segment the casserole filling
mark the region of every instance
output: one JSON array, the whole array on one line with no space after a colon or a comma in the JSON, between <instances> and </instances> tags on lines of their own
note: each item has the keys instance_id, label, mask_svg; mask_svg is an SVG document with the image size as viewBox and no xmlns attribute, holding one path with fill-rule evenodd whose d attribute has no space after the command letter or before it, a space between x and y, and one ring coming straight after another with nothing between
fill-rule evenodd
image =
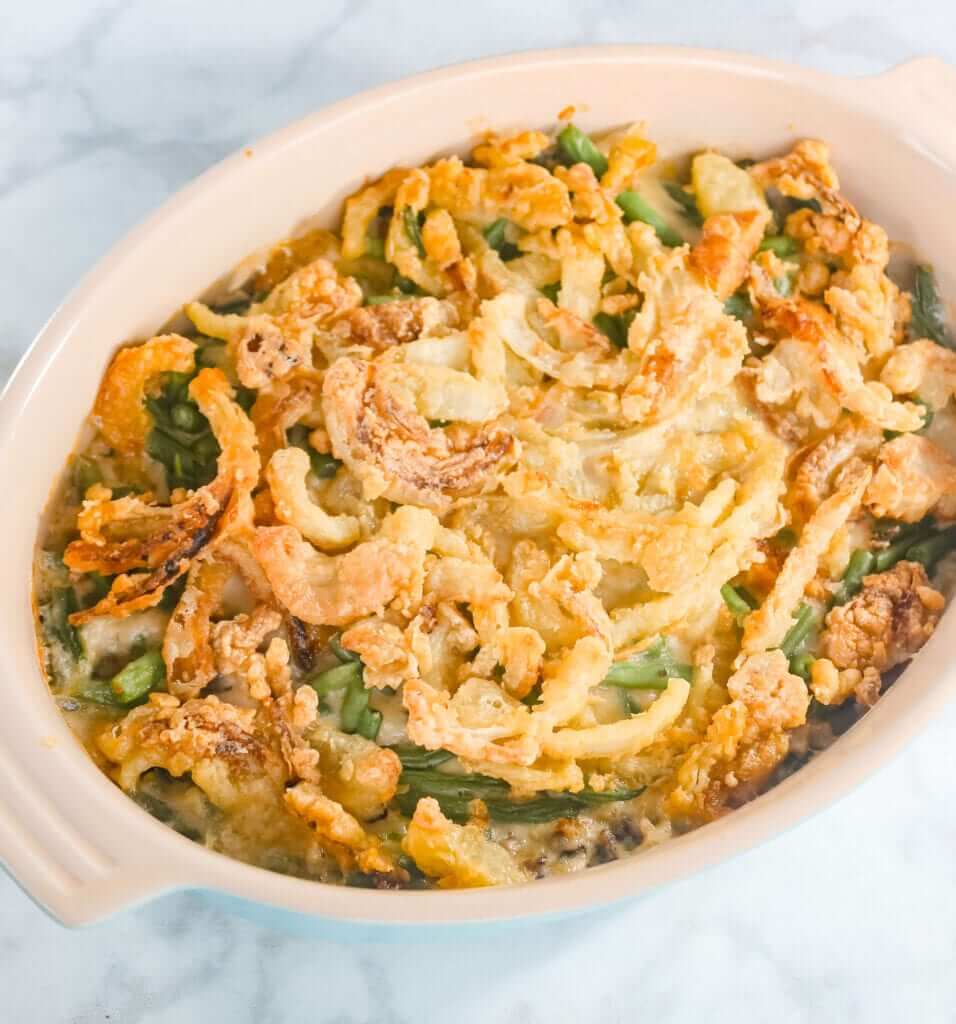
<instances>
[{"instance_id":1,"label":"casserole filling","mask_svg":"<svg viewBox=\"0 0 956 1024\"><path fill-rule=\"evenodd\" d=\"M148 812L206 847L262 867L320 881L391 888L504 885L583 869L700 826L754 798L827 746L874 703L933 632L944 609L956 532L956 460L953 456L956 352L930 268L890 265L888 236L844 199L825 143L807 140L758 164L709 151L664 164L639 125L590 137L568 123L554 133L488 134L469 155L389 171L347 199L338 231L312 230L248 258L209 302L190 302L163 334L118 350L103 378L84 436L53 496L36 548L34 591L41 662L59 706L99 767Z\"/></svg>"}]
</instances>

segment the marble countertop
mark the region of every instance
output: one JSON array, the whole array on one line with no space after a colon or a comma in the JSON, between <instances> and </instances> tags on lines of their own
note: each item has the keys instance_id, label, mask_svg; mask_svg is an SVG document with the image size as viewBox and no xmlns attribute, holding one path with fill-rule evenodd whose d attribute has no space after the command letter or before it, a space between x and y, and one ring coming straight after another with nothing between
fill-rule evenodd
<instances>
[{"instance_id":1,"label":"marble countertop","mask_svg":"<svg viewBox=\"0 0 956 1024\"><path fill-rule=\"evenodd\" d=\"M172 896L80 933L52 923L0 872L0 1020L64 1024L143 1024L433 1021L445 1016L460 1022L706 1021L951 1021L956 1013L956 887L953 882L956 708L952 708L879 775L833 809L758 850L602 917L502 933L496 941L420 945L338 944L275 933L225 913L195 895ZM168 194L236 147L336 98L427 67L515 49L614 41L662 42L740 49L848 73L875 72L911 56L935 53L956 63L956 13L950 0L875 5L869 0L820 0L710 3L486 0L472 8L435 0L391 4L377 0L283 0L269 4L36 0L0 12L0 203L0 379L5 379L31 338L84 270Z\"/></svg>"}]
</instances>

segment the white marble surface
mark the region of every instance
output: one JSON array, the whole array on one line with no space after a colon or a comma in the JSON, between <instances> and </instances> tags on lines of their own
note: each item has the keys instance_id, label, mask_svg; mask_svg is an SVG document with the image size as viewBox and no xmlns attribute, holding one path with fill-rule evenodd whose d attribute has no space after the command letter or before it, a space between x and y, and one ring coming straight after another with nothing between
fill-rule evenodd
<instances>
[{"instance_id":1,"label":"white marble surface","mask_svg":"<svg viewBox=\"0 0 956 1024\"><path fill-rule=\"evenodd\" d=\"M956 945L954 707L888 768L839 806L758 851L600 919L502 934L498 941L439 945L340 945L277 934L225 914L194 895L171 897L82 933L69 933L50 921L0 873L0 1021L148 1024L409 1021L676 1021L943 1021L956 1019ZM956 16L951 0L875 5L869 0L731 2L486 0L466 11L456 3L305 0L252 4L218 2L108 3L35 0L0 5L0 288L0 375L4 378L41 324L91 261L168 194L235 147L335 98L426 67L508 50L604 41L667 42L742 49L851 73L874 72L913 55L936 53L956 63Z\"/></svg>"}]
</instances>

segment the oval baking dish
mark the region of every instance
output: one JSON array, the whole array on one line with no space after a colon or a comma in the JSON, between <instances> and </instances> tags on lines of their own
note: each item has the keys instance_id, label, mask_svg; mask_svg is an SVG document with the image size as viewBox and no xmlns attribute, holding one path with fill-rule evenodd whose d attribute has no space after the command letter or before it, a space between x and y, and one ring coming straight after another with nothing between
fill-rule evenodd
<instances>
[{"instance_id":1,"label":"oval baking dish","mask_svg":"<svg viewBox=\"0 0 956 1024\"><path fill-rule=\"evenodd\" d=\"M956 142L948 131L948 111L956 97L956 72L933 59L912 62L878 77L852 80L723 53L649 47L601 47L510 56L426 74L339 103L231 157L173 198L105 258L47 324L17 369L0 402L0 457L8 479L17 481L17 499L2 510L8 544L7 584L0 597L8 628L0 660L0 684L10 710L0 725L0 858L28 894L67 925L84 924L163 892L196 888L314 920L371 925L475 924L578 911L639 894L752 845L830 803L886 761L950 694L956 681L945 652L955 621L949 613L923 651L881 701L825 754L735 814L650 851L579 874L511 888L446 892L383 892L326 885L274 874L207 851L154 820L115 789L88 758L57 712L38 669L29 596L30 561L38 518L60 468L64 441L76 437L109 356L121 340L150 336L181 303L205 291L220 272L315 214L331 218L360 181L400 162L418 163L442 152L464 150L478 131L550 123L560 108L573 103L584 130L642 118L665 154L712 146L741 155L781 152L797 137L821 137L831 142L846 192L894 237L915 244L938 263L944 294L955 288L956 244L938 211L956 200Z\"/></svg>"}]
</instances>

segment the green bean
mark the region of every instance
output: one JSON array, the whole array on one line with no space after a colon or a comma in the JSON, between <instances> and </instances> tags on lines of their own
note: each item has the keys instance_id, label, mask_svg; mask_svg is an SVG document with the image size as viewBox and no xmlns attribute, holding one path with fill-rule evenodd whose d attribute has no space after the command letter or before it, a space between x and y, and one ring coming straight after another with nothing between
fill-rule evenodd
<instances>
[{"instance_id":1,"label":"green bean","mask_svg":"<svg viewBox=\"0 0 956 1024\"><path fill-rule=\"evenodd\" d=\"M738 291L727 298L724 304L724 312L729 315L739 320L747 320L752 316L753 310L748 294L743 291Z\"/></svg>"},{"instance_id":2,"label":"green bean","mask_svg":"<svg viewBox=\"0 0 956 1024\"><path fill-rule=\"evenodd\" d=\"M811 675L811 668L815 658L809 652L801 652L790 658L789 666L790 672L809 682Z\"/></svg>"},{"instance_id":3,"label":"green bean","mask_svg":"<svg viewBox=\"0 0 956 1024\"><path fill-rule=\"evenodd\" d=\"M428 795L437 800L444 814L456 821L465 821L471 816L471 802L478 799L483 801L492 820L518 823L541 823L564 817L575 817L589 806L634 799L643 789L629 789L598 792L587 789L574 793L544 794L528 800L515 800L510 797L510 787L500 780L477 774L455 774L426 769L420 770L405 770L401 774L400 785L404 791L397 799L400 809L407 814L413 813L419 799Z\"/></svg>"},{"instance_id":4,"label":"green bean","mask_svg":"<svg viewBox=\"0 0 956 1024\"><path fill-rule=\"evenodd\" d=\"M73 466L73 482L82 496L89 487L102 481L103 475L99 465L94 459L82 455L76 457Z\"/></svg>"},{"instance_id":5,"label":"green bean","mask_svg":"<svg viewBox=\"0 0 956 1024\"><path fill-rule=\"evenodd\" d=\"M419 218L419 214L410 206L405 206L402 211L403 223L407 237L416 247L420 256L425 258L426 252L420 231Z\"/></svg>"},{"instance_id":6,"label":"green bean","mask_svg":"<svg viewBox=\"0 0 956 1024\"><path fill-rule=\"evenodd\" d=\"M923 522L915 524L903 524L900 528L893 543L875 554L875 572L883 572L890 568L905 557L909 549L924 540L934 536L936 532L930 522Z\"/></svg>"},{"instance_id":7,"label":"green bean","mask_svg":"<svg viewBox=\"0 0 956 1024\"><path fill-rule=\"evenodd\" d=\"M521 251L513 242L509 242L506 233L509 222L507 217L500 217L491 223L481 232L489 246L505 261L516 259L521 255Z\"/></svg>"},{"instance_id":8,"label":"green bean","mask_svg":"<svg viewBox=\"0 0 956 1024\"><path fill-rule=\"evenodd\" d=\"M360 712L356 733L367 739L374 741L377 737L381 727L383 719L382 712L366 707Z\"/></svg>"},{"instance_id":9,"label":"green bean","mask_svg":"<svg viewBox=\"0 0 956 1024\"><path fill-rule=\"evenodd\" d=\"M366 239L365 255L375 259L384 259L385 255L385 245L384 241L380 236L370 235Z\"/></svg>"},{"instance_id":10,"label":"green bean","mask_svg":"<svg viewBox=\"0 0 956 1024\"><path fill-rule=\"evenodd\" d=\"M228 349L224 342L216 341L209 341L198 348L195 355L195 359L197 367L211 367L223 369L229 366L230 360Z\"/></svg>"},{"instance_id":11,"label":"green bean","mask_svg":"<svg viewBox=\"0 0 956 1024\"><path fill-rule=\"evenodd\" d=\"M252 300L245 297L237 297L227 302L214 304L209 307L218 315L236 315L243 314L247 312Z\"/></svg>"},{"instance_id":12,"label":"green bean","mask_svg":"<svg viewBox=\"0 0 956 1024\"><path fill-rule=\"evenodd\" d=\"M112 577L105 576L95 571L85 574L85 579L89 587L89 593L84 597L84 601L87 607L90 607L106 596L111 588L112 582ZM114 489L114 497L118 497Z\"/></svg>"},{"instance_id":13,"label":"green bean","mask_svg":"<svg viewBox=\"0 0 956 1024\"><path fill-rule=\"evenodd\" d=\"M195 457L199 459L202 464L206 465L218 458L221 450L218 442L212 434L208 433L200 437L193 446L192 450Z\"/></svg>"},{"instance_id":14,"label":"green bean","mask_svg":"<svg viewBox=\"0 0 956 1024\"><path fill-rule=\"evenodd\" d=\"M693 673L692 666L678 662L674 659L666 639L662 636L651 646L628 659L613 663L602 685L632 689L660 690L666 688L669 677L678 677L691 680Z\"/></svg>"},{"instance_id":15,"label":"green bean","mask_svg":"<svg viewBox=\"0 0 956 1024\"><path fill-rule=\"evenodd\" d=\"M177 428L194 433L202 428L202 417L197 407L189 403L179 402L174 405L170 411L170 419Z\"/></svg>"},{"instance_id":16,"label":"green bean","mask_svg":"<svg viewBox=\"0 0 956 1024\"><path fill-rule=\"evenodd\" d=\"M334 666L310 677L305 681L321 696L352 686L356 681L361 682L362 678L362 665L356 661Z\"/></svg>"},{"instance_id":17,"label":"green bean","mask_svg":"<svg viewBox=\"0 0 956 1024\"><path fill-rule=\"evenodd\" d=\"M682 236L666 223L659 213L638 193L634 191L625 191L617 196L616 202L623 212L627 222L640 221L646 223L654 229L661 242L670 247L675 247L685 244Z\"/></svg>"},{"instance_id":18,"label":"green bean","mask_svg":"<svg viewBox=\"0 0 956 1024\"><path fill-rule=\"evenodd\" d=\"M50 634L76 659L81 658L83 651L78 632L69 622L69 615L78 610L79 606L75 591L72 586L55 588L51 593L47 623Z\"/></svg>"},{"instance_id":19,"label":"green bean","mask_svg":"<svg viewBox=\"0 0 956 1024\"><path fill-rule=\"evenodd\" d=\"M540 702L542 694L542 685L536 682L531 689L520 701L527 707L533 707Z\"/></svg>"},{"instance_id":20,"label":"green bean","mask_svg":"<svg viewBox=\"0 0 956 1024\"><path fill-rule=\"evenodd\" d=\"M367 306L373 306L380 305L402 300L405 296L397 295L386 295L371 295L367 297L365 301Z\"/></svg>"},{"instance_id":21,"label":"green bean","mask_svg":"<svg viewBox=\"0 0 956 1024\"><path fill-rule=\"evenodd\" d=\"M929 574L933 571L937 563L943 556L956 547L956 527L950 527L910 547L906 553L906 559L921 563Z\"/></svg>"},{"instance_id":22,"label":"green bean","mask_svg":"<svg viewBox=\"0 0 956 1024\"><path fill-rule=\"evenodd\" d=\"M944 307L939 296L936 280L932 268L926 264L916 267L914 286L911 298L912 312L910 326L910 334L913 339L928 338L948 348L956 348L956 342L946 324Z\"/></svg>"},{"instance_id":23,"label":"green bean","mask_svg":"<svg viewBox=\"0 0 956 1024\"><path fill-rule=\"evenodd\" d=\"M598 178L602 177L608 169L608 160L598 149L590 138L570 123L557 137L558 145L562 153L571 164L582 163L588 164Z\"/></svg>"},{"instance_id":24,"label":"green bean","mask_svg":"<svg viewBox=\"0 0 956 1024\"><path fill-rule=\"evenodd\" d=\"M188 386L193 375L169 372L162 375L161 393L157 396L150 396L145 403L154 423L146 444L147 453L165 468L169 487L183 486L191 489L206 484L215 476L219 446L211 432L208 422L188 396Z\"/></svg>"},{"instance_id":25,"label":"green bean","mask_svg":"<svg viewBox=\"0 0 956 1024\"><path fill-rule=\"evenodd\" d=\"M781 546L788 549L794 547L797 541L797 536L795 531L790 527L783 527L777 533L774 538L775 542Z\"/></svg>"},{"instance_id":26,"label":"green bean","mask_svg":"<svg viewBox=\"0 0 956 1024\"><path fill-rule=\"evenodd\" d=\"M71 696L88 703L93 703L108 707L116 708L118 703L117 698L112 689L110 681L86 679L83 684L73 691Z\"/></svg>"},{"instance_id":27,"label":"green bean","mask_svg":"<svg viewBox=\"0 0 956 1024\"><path fill-rule=\"evenodd\" d=\"M862 587L863 577L872 573L877 565L877 558L873 553L865 549L856 549L851 556L839 586L830 599L831 606L842 605L849 601Z\"/></svg>"},{"instance_id":28,"label":"green bean","mask_svg":"<svg viewBox=\"0 0 956 1024\"><path fill-rule=\"evenodd\" d=\"M164 394L168 401L189 400L188 387L193 377L191 373L168 371L161 375L162 389Z\"/></svg>"},{"instance_id":29,"label":"green bean","mask_svg":"<svg viewBox=\"0 0 956 1024\"><path fill-rule=\"evenodd\" d=\"M780 645L780 649L788 658L792 658L807 638L818 621L818 613L808 604L802 603L795 614L795 622L788 631Z\"/></svg>"},{"instance_id":30,"label":"green bean","mask_svg":"<svg viewBox=\"0 0 956 1024\"><path fill-rule=\"evenodd\" d=\"M341 634L337 632L330 637L329 642L329 646L332 651L340 662L348 664L357 663L361 664L361 660L358 654L342 647L340 642Z\"/></svg>"},{"instance_id":31,"label":"green bean","mask_svg":"<svg viewBox=\"0 0 956 1024\"><path fill-rule=\"evenodd\" d=\"M342 463L331 455L319 452L308 442L309 429L303 425L298 424L287 430L287 438L289 445L301 448L309 455L311 471L320 479L333 479Z\"/></svg>"},{"instance_id":32,"label":"green bean","mask_svg":"<svg viewBox=\"0 0 956 1024\"><path fill-rule=\"evenodd\" d=\"M145 697L147 693L157 688L165 680L166 670L161 651L151 650L130 662L111 679L110 686L118 702L125 705L131 704Z\"/></svg>"},{"instance_id":33,"label":"green bean","mask_svg":"<svg viewBox=\"0 0 956 1024\"><path fill-rule=\"evenodd\" d=\"M633 799L641 793L640 789L613 792L609 794L596 794L583 790L575 794L567 793L540 796L521 801L493 799L485 802L489 815L493 820L516 823L544 823L562 818L575 818L584 810L595 803L593 796L601 796L599 803L623 801Z\"/></svg>"},{"instance_id":34,"label":"green bean","mask_svg":"<svg viewBox=\"0 0 956 1024\"><path fill-rule=\"evenodd\" d=\"M310 448L309 453L311 470L319 479L331 479L335 477L338 471L342 467L342 462L330 454L319 452L313 448Z\"/></svg>"},{"instance_id":35,"label":"green bean","mask_svg":"<svg viewBox=\"0 0 956 1024\"><path fill-rule=\"evenodd\" d=\"M616 316L601 312L595 315L593 319L594 324L617 348L624 349L628 347L628 333L630 325L634 317L634 312L630 312Z\"/></svg>"},{"instance_id":36,"label":"green bean","mask_svg":"<svg viewBox=\"0 0 956 1024\"><path fill-rule=\"evenodd\" d=\"M671 199L679 206L684 217L692 224L698 227L702 225L703 219L696 202L694 195L677 182L664 182L663 187Z\"/></svg>"},{"instance_id":37,"label":"green bean","mask_svg":"<svg viewBox=\"0 0 956 1024\"><path fill-rule=\"evenodd\" d=\"M452 753L444 749L430 750L410 743L393 745L390 749L398 756L404 769L417 769L434 768L446 762L454 757Z\"/></svg>"},{"instance_id":38,"label":"green bean","mask_svg":"<svg viewBox=\"0 0 956 1024\"><path fill-rule=\"evenodd\" d=\"M249 413L257 398L257 393L255 389L246 387L241 385L234 385L235 401L243 410L244 412Z\"/></svg>"},{"instance_id":39,"label":"green bean","mask_svg":"<svg viewBox=\"0 0 956 1024\"><path fill-rule=\"evenodd\" d=\"M172 612L178 603L185 589L187 581L186 575L182 575L180 578L165 588L159 606L163 611Z\"/></svg>"},{"instance_id":40,"label":"green bean","mask_svg":"<svg viewBox=\"0 0 956 1024\"><path fill-rule=\"evenodd\" d=\"M917 432L921 433L927 430L933 422L935 413L931 405L919 396L917 395L911 398L912 402L922 406L924 411L924 418L923 423Z\"/></svg>"},{"instance_id":41,"label":"green bean","mask_svg":"<svg viewBox=\"0 0 956 1024\"><path fill-rule=\"evenodd\" d=\"M799 245L797 241L788 235L780 234L766 236L762 241L758 247L758 251L768 251L772 252L781 259L786 259L796 255L799 250Z\"/></svg>"},{"instance_id":42,"label":"green bean","mask_svg":"<svg viewBox=\"0 0 956 1024\"><path fill-rule=\"evenodd\" d=\"M731 583L726 583L720 589L721 596L729 609L733 614L738 624L758 606L755 598L743 587L734 587Z\"/></svg>"},{"instance_id":43,"label":"green bean","mask_svg":"<svg viewBox=\"0 0 956 1024\"><path fill-rule=\"evenodd\" d=\"M191 452L161 430L154 428L147 439L146 451L150 456L163 465L168 473L170 486L185 485L198 478L198 464Z\"/></svg>"},{"instance_id":44,"label":"green bean","mask_svg":"<svg viewBox=\"0 0 956 1024\"><path fill-rule=\"evenodd\" d=\"M489 246L498 251L506 241L506 233L509 222L507 218L502 217L496 220L483 229L482 233Z\"/></svg>"},{"instance_id":45,"label":"green bean","mask_svg":"<svg viewBox=\"0 0 956 1024\"><path fill-rule=\"evenodd\" d=\"M416 283L400 274L396 274L394 285L399 291L406 295L411 295L420 296L426 294Z\"/></svg>"},{"instance_id":46,"label":"green bean","mask_svg":"<svg viewBox=\"0 0 956 1024\"><path fill-rule=\"evenodd\" d=\"M339 712L340 726L343 732L354 733L358 730L363 714L369 707L369 691L364 687L360 666L358 676L348 686Z\"/></svg>"},{"instance_id":47,"label":"green bean","mask_svg":"<svg viewBox=\"0 0 956 1024\"><path fill-rule=\"evenodd\" d=\"M790 214L800 209L809 208L818 213L822 212L822 207L818 199L800 199L784 196L778 193L771 192L767 197L773 211L775 223L777 224L779 233L783 233L788 218Z\"/></svg>"}]
</instances>

